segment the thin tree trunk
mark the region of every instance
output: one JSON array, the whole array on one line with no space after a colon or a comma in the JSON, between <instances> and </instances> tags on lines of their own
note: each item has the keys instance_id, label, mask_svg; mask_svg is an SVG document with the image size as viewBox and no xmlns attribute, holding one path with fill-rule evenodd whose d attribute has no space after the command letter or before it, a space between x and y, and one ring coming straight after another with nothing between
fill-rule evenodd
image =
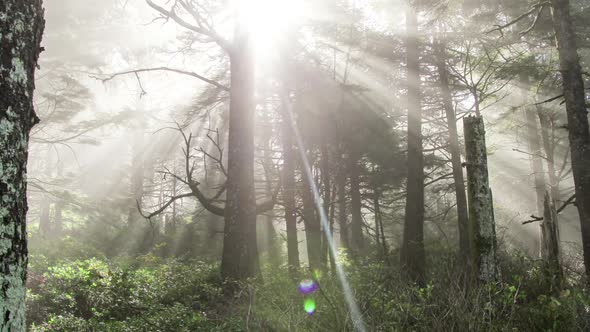
<instances>
[{"instance_id":1,"label":"thin tree trunk","mask_svg":"<svg viewBox=\"0 0 590 332\"><path fill-rule=\"evenodd\" d=\"M554 201L559 201L560 199L559 181L557 180L557 176L555 168L555 156L554 152L555 148L550 134L553 130L554 124L549 117L549 116L540 111L537 111L541 127L541 135L543 144L543 148L545 153L544 155L547 163L549 184L551 196Z\"/></svg>"},{"instance_id":2,"label":"thin tree trunk","mask_svg":"<svg viewBox=\"0 0 590 332\"><path fill-rule=\"evenodd\" d=\"M590 278L590 137L583 78L577 51L576 38L572 18L570 14L570 5L569 0L551 0L552 8L552 14L557 46L560 62L560 70L562 78L568 123L568 130L571 153L572 170L575 186L576 204L580 218L586 276Z\"/></svg>"},{"instance_id":3,"label":"thin tree trunk","mask_svg":"<svg viewBox=\"0 0 590 332\"><path fill-rule=\"evenodd\" d=\"M303 212L303 217L305 228L307 250L310 270L314 271L321 267L321 228L319 216L316 212L316 208L312 191L304 172L305 172L302 164L302 190Z\"/></svg>"},{"instance_id":4,"label":"thin tree trunk","mask_svg":"<svg viewBox=\"0 0 590 332\"><path fill-rule=\"evenodd\" d=\"M330 218L329 222L330 228L332 228L333 223L333 219L329 213L330 209L331 197L330 165L329 152L327 142L322 142L320 162L321 164L321 172L323 195L323 207L326 213ZM329 254L329 243L326 237L322 235L321 261L322 267L326 268L327 258ZM330 229L330 235L332 233Z\"/></svg>"},{"instance_id":5,"label":"thin tree trunk","mask_svg":"<svg viewBox=\"0 0 590 332\"><path fill-rule=\"evenodd\" d=\"M387 261L388 250L384 232L382 216L380 201L381 193L377 185L375 183L373 202L374 206L375 220L375 224L377 244L381 246L382 252L382 257Z\"/></svg>"},{"instance_id":6,"label":"thin tree trunk","mask_svg":"<svg viewBox=\"0 0 590 332\"><path fill-rule=\"evenodd\" d=\"M451 156L451 160L455 190L456 198L458 224L460 256L462 262L464 266L468 263L470 250L469 248L468 217L468 213L466 193L461 159L461 155L455 110L454 111L452 96L449 84L449 80L446 62L446 48L442 40L437 53L438 57L437 66L444 109L446 114L449 133L449 141Z\"/></svg>"},{"instance_id":7,"label":"thin tree trunk","mask_svg":"<svg viewBox=\"0 0 590 332\"><path fill-rule=\"evenodd\" d=\"M295 195L295 166L296 162L295 152L293 148L293 143L292 130L287 116L284 114L283 119L282 141L283 147L283 200L284 204L287 238L287 244L288 264L291 276L294 276L300 265L298 245L297 232L296 206Z\"/></svg>"},{"instance_id":8,"label":"thin tree trunk","mask_svg":"<svg viewBox=\"0 0 590 332\"><path fill-rule=\"evenodd\" d=\"M340 165L338 169L337 179L338 193L338 214L340 234L340 241L341 247L349 249L350 248L349 237L349 233L348 218L346 208L346 188L347 180L345 168L343 164L345 163L344 157L341 157L341 161Z\"/></svg>"},{"instance_id":9,"label":"thin tree trunk","mask_svg":"<svg viewBox=\"0 0 590 332\"><path fill-rule=\"evenodd\" d=\"M423 237L424 219L424 181L422 135L422 113L420 100L421 96L420 89L420 60L417 14L414 8L409 5L406 17L407 39L406 43L407 53L407 76L408 98L408 141L407 164L408 168L406 188L407 192L406 201L404 231L400 258L401 258L402 273L418 284L425 285L425 258Z\"/></svg>"},{"instance_id":10,"label":"thin tree trunk","mask_svg":"<svg viewBox=\"0 0 590 332\"><path fill-rule=\"evenodd\" d=\"M26 332L25 302L28 254L26 225L27 201L27 187L26 176L29 136L30 130L39 120L35 113L33 103L33 94L35 86L35 71L41 49L40 45L44 27L42 0L2 0L0 4L0 165L0 195L2 202L0 206L0 298L0 331Z\"/></svg>"},{"instance_id":11,"label":"thin tree trunk","mask_svg":"<svg viewBox=\"0 0 590 332\"><path fill-rule=\"evenodd\" d=\"M273 224L275 217L274 208L262 216L263 224L265 228L266 241L266 248L269 260L272 266L278 266L280 263L279 249L277 245L277 234ZM265 184L265 193L268 197L272 197L272 183L271 185L272 177L271 168L273 167L272 160L272 126L271 119L266 112L266 117L265 121L267 128L264 132L264 141L265 145L263 154L264 162Z\"/></svg>"},{"instance_id":12,"label":"thin tree trunk","mask_svg":"<svg viewBox=\"0 0 590 332\"><path fill-rule=\"evenodd\" d=\"M544 205L544 219L542 223L545 237L543 242L544 248L544 255L545 269L552 286L559 290L561 287L563 276L560 259L559 239L558 222L558 218L554 203L548 191L546 191Z\"/></svg>"},{"instance_id":13,"label":"thin tree trunk","mask_svg":"<svg viewBox=\"0 0 590 332\"><path fill-rule=\"evenodd\" d=\"M492 193L489 185L484 123L481 116L471 116L464 119L464 128L468 182L468 189L470 224L470 232L472 256L472 264L476 278L483 282L493 282L499 279L499 271L497 259L497 249L495 223L493 209Z\"/></svg>"},{"instance_id":14,"label":"thin tree trunk","mask_svg":"<svg viewBox=\"0 0 590 332\"><path fill-rule=\"evenodd\" d=\"M360 189L360 176L359 161L358 157L351 155L348 160L348 168L350 184L350 196L351 202L350 206L351 210L351 248L354 254L358 254L362 251L364 247L363 226L363 222L361 210L362 207Z\"/></svg>"},{"instance_id":15,"label":"thin tree trunk","mask_svg":"<svg viewBox=\"0 0 590 332\"><path fill-rule=\"evenodd\" d=\"M233 48L230 54L231 87L230 96L228 155L225 218L224 239L221 268L222 276L227 279L243 280L260 274L256 232L256 203L254 181L254 120L255 116L253 51L248 30L241 23L236 25Z\"/></svg>"},{"instance_id":16,"label":"thin tree trunk","mask_svg":"<svg viewBox=\"0 0 590 332\"><path fill-rule=\"evenodd\" d=\"M544 212L544 200L546 183L545 183L543 162L542 157L541 145L539 136L539 132L537 124L537 117L534 111L530 109L526 109L525 112L527 127L527 132L528 144L531 162L531 167L533 172L535 193L536 193L536 215L541 216ZM543 226L539 224L539 236L537 242L539 244L537 248L539 257L544 257L543 249L543 245L544 241Z\"/></svg>"},{"instance_id":17,"label":"thin tree trunk","mask_svg":"<svg viewBox=\"0 0 590 332\"><path fill-rule=\"evenodd\" d=\"M128 214L128 219L127 223L129 227L134 227L137 222L141 217L137 208L137 202L141 202L144 192L143 184L144 176L143 144L143 134L138 131L133 136L133 140L131 150L131 166L130 189L131 193Z\"/></svg>"}]
</instances>

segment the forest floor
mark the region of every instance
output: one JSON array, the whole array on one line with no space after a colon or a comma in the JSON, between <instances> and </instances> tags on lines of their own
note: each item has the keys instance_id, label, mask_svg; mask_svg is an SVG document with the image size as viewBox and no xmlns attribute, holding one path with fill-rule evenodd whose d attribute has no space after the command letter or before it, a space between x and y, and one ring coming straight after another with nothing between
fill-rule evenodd
<instances>
[{"instance_id":1,"label":"forest floor","mask_svg":"<svg viewBox=\"0 0 590 332\"><path fill-rule=\"evenodd\" d=\"M285 267L263 266L263 278L243 284L230 297L223 291L228 287L220 280L218 266L198 261L164 258L149 254L137 257L100 258L74 254L79 257L52 257L33 250L30 260L28 308L31 331L81 331L343 331L353 331L352 324L340 283L330 270L314 275L301 271L298 277L292 278ZM521 255L502 255L501 260L503 281L464 291L460 276L453 271L454 257L451 250L439 250L437 256L429 256L429 282L425 288L408 285L401 281L396 263L386 266L376 258L352 261L343 254L339 261L343 266L368 330L376 331L590 331L590 294L575 280L569 280L562 289L552 289L536 262ZM319 290L307 296L298 291L299 281L313 278L318 282ZM314 299L315 311L310 315L304 309L305 298ZM397 261L393 252L390 261Z\"/></svg>"}]
</instances>

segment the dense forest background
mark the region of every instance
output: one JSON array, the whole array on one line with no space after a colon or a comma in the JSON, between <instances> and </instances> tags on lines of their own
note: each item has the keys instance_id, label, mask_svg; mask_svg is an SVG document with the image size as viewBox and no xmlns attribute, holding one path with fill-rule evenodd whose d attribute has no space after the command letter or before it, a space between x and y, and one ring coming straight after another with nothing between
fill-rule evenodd
<instances>
[{"instance_id":1,"label":"dense forest background","mask_svg":"<svg viewBox=\"0 0 590 332\"><path fill-rule=\"evenodd\" d=\"M585 0L420 0L416 1L350 0L261 0L243 1L189 0L106 0L100 1L44 0L45 28L33 102L40 122L31 128L28 152L28 234L27 327L32 331L403 331L481 330L582 331L590 329L590 295L587 290L590 250L590 197L584 184L590 185L590 141L586 113L590 75L590 3Z\"/></svg>"}]
</instances>

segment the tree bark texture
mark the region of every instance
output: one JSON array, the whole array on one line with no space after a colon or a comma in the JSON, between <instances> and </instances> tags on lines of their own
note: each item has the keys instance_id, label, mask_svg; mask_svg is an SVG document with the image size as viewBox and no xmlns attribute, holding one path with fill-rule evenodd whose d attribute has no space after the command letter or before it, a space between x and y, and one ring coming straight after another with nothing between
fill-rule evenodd
<instances>
[{"instance_id":1,"label":"tree bark texture","mask_svg":"<svg viewBox=\"0 0 590 332\"><path fill-rule=\"evenodd\" d=\"M548 278L553 286L560 288L563 275L560 258L559 239L558 218L554 203L548 191L544 195L544 212L542 226L544 230L544 241L543 243L544 247L543 251L544 255L543 260L545 264L545 268Z\"/></svg>"},{"instance_id":2,"label":"tree bark texture","mask_svg":"<svg viewBox=\"0 0 590 332\"><path fill-rule=\"evenodd\" d=\"M484 122L481 116L471 116L464 119L464 128L468 182L468 195L470 222L470 238L472 253L472 265L474 269L474 275L482 282L493 282L498 280L499 274L497 255L497 246L492 194L489 184Z\"/></svg>"},{"instance_id":3,"label":"tree bark texture","mask_svg":"<svg viewBox=\"0 0 590 332\"><path fill-rule=\"evenodd\" d=\"M35 71L41 49L40 45L44 28L44 12L41 0L2 0L0 4L0 201L0 332L17 332L26 331L25 305L27 266L28 258L26 224L27 202L26 191L27 187L26 176L29 136L30 130L38 121L33 105L33 94L35 86Z\"/></svg>"}]
</instances>

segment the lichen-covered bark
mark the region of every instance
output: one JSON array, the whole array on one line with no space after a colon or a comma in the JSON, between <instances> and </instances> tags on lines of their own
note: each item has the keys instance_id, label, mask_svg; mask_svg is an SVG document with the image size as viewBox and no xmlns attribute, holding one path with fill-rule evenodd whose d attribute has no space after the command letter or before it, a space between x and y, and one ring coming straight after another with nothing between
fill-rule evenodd
<instances>
[{"instance_id":1,"label":"lichen-covered bark","mask_svg":"<svg viewBox=\"0 0 590 332\"><path fill-rule=\"evenodd\" d=\"M584 86L577 48L575 32L570 13L570 5L569 0L551 0L553 22L557 44L567 116L567 124L571 155L572 172L575 184L576 206L580 217L586 277L590 279L590 136Z\"/></svg>"},{"instance_id":2,"label":"lichen-covered bark","mask_svg":"<svg viewBox=\"0 0 590 332\"><path fill-rule=\"evenodd\" d=\"M258 255L256 232L256 203L254 185L254 120L255 116L254 93L254 71L252 47L248 29L238 23L236 27L233 47L230 53L231 86L230 99L227 179L224 236L221 270L222 275L225 279L240 280L259 275L260 271Z\"/></svg>"},{"instance_id":3,"label":"lichen-covered bark","mask_svg":"<svg viewBox=\"0 0 590 332\"><path fill-rule=\"evenodd\" d=\"M498 280L499 274L497 255L497 247L492 195L489 185L484 123L481 116L472 116L464 118L464 128L468 185L470 245L472 252L472 265L477 278L484 282L493 282Z\"/></svg>"},{"instance_id":4,"label":"lichen-covered bark","mask_svg":"<svg viewBox=\"0 0 590 332\"><path fill-rule=\"evenodd\" d=\"M44 24L42 4L40 0L1 0L0 5L0 201L0 332L17 332L26 331L25 308L27 253L26 214L27 210L26 191L26 169L28 152L29 131L38 120L34 112L32 99L34 88L34 74L41 49L40 45Z\"/></svg>"}]
</instances>

